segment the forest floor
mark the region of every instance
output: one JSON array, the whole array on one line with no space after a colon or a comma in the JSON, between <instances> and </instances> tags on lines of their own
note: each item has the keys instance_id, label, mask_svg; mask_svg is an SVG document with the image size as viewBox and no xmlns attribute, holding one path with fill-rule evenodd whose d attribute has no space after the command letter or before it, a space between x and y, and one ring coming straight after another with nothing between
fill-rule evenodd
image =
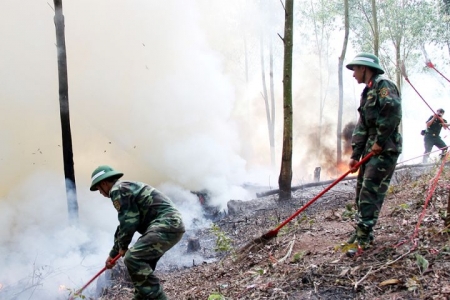
<instances>
[{"instance_id":1,"label":"forest floor","mask_svg":"<svg viewBox=\"0 0 450 300\"><path fill-rule=\"evenodd\" d=\"M450 249L449 228L444 226L450 187L450 174L447 165L438 179L439 165L435 165L420 173L405 169L394 177L376 227L374 246L353 258L345 256L346 246L342 246L354 230L354 181L348 181L338 185L280 230L278 236L264 245L252 241L284 221L326 186L295 191L290 201L279 201L276 195L237 204L242 205L241 213L230 214L215 222L216 229L213 233L209 229L197 232L197 236L213 235L216 242L211 246L202 245L202 251L211 253L216 259L212 262L204 262L188 268L180 268L166 271L155 270L169 298L178 300L217 299L395 299L450 299ZM119 281L103 291L105 295L97 299L119 300L132 298L132 286L127 282ZM430 200L426 202L433 185L437 186ZM250 250L244 246L258 245ZM245 209L246 205L253 205L251 209Z\"/></svg>"}]
</instances>

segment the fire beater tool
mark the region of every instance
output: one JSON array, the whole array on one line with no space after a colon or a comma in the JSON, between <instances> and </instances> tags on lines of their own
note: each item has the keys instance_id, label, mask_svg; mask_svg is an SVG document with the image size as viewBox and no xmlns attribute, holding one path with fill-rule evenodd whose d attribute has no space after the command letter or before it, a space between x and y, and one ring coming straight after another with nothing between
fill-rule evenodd
<instances>
[{"instance_id":1,"label":"fire beater tool","mask_svg":"<svg viewBox=\"0 0 450 300\"><path fill-rule=\"evenodd\" d=\"M256 246L261 244L265 244L272 239L276 237L280 229L292 220L313 203L322 196L333 187L347 176L351 171L350 169L334 181L320 193L308 202L287 219L275 228L269 231L260 237L257 238L242 248L239 252L244 252L252 249ZM372 151L361 160L353 167L356 169L366 162L374 155Z\"/></svg>"},{"instance_id":2,"label":"fire beater tool","mask_svg":"<svg viewBox=\"0 0 450 300\"><path fill-rule=\"evenodd\" d=\"M72 300L76 298L74 297L80 296L83 291L86 288L99 276L106 270L106 266L105 266L91 279L81 288L77 291L76 290L75 294L70 297L69 300ZM110 263L114 264L121 256L119 253L117 256L112 259Z\"/></svg>"}]
</instances>

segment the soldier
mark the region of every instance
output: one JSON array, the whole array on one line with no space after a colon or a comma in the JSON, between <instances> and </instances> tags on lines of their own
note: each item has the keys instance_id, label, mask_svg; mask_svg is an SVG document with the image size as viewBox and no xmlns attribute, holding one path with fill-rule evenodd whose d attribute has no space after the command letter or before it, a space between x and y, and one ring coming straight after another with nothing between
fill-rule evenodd
<instances>
[{"instance_id":1,"label":"soldier","mask_svg":"<svg viewBox=\"0 0 450 300\"><path fill-rule=\"evenodd\" d=\"M430 152L435 145L442 150L441 157L445 156L447 150L447 146L440 136L440 132L443 126L448 129L448 125L446 120L442 118L445 112L444 109L441 108L436 111L438 113L430 117L426 122L427 128L424 133L425 154L423 157L423 163L427 163L429 158Z\"/></svg>"},{"instance_id":2,"label":"soldier","mask_svg":"<svg viewBox=\"0 0 450 300\"><path fill-rule=\"evenodd\" d=\"M150 299L163 300L167 299L158 278L153 274L157 263L164 253L174 246L182 237L185 231L181 215L169 198L154 188L144 183L131 181L118 181L124 175L109 166L103 165L93 171L90 191L98 191L104 196L111 199L114 206L118 213L119 224L114 237L114 245L106 261L106 268L111 269L114 265L111 261L119 254L123 257L135 289L133 300L145 300ZM135 232L139 232L141 236L132 247L128 247Z\"/></svg>"},{"instance_id":3,"label":"soldier","mask_svg":"<svg viewBox=\"0 0 450 300\"><path fill-rule=\"evenodd\" d=\"M358 83L364 83L365 87L361 95L359 110L359 119L352 136L352 153L349 166L352 173L356 172L355 166L361 158L372 152L374 154L367 162L360 166L356 186L356 203L357 213L356 220L357 224L355 232L347 242L349 244L356 244L346 254L352 256L368 247L373 241L373 228L377 222L380 211L394 171L396 163L402 149L402 138L398 128L402 118L401 101L400 94L395 84L383 75L384 71L381 67L377 56L367 53L359 53L346 67L353 71L353 76Z\"/></svg>"}]
</instances>

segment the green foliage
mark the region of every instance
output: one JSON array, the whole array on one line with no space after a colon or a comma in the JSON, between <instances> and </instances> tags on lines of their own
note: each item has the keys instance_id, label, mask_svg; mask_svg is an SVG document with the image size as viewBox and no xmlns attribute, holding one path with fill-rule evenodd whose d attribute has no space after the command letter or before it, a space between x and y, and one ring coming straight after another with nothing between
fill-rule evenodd
<instances>
[{"instance_id":1,"label":"green foliage","mask_svg":"<svg viewBox=\"0 0 450 300\"><path fill-rule=\"evenodd\" d=\"M346 206L344 212L342 214L342 219L345 220L353 219L354 218L357 211L354 209L352 204L346 204Z\"/></svg>"},{"instance_id":2,"label":"green foliage","mask_svg":"<svg viewBox=\"0 0 450 300\"><path fill-rule=\"evenodd\" d=\"M416 264L418 265L420 270L422 274L428 269L429 263L423 256L417 253L415 254L416 260Z\"/></svg>"},{"instance_id":3,"label":"green foliage","mask_svg":"<svg viewBox=\"0 0 450 300\"><path fill-rule=\"evenodd\" d=\"M251 274L255 276L260 276L264 274L265 274L266 271L264 269L260 268L255 268L254 270L250 271Z\"/></svg>"},{"instance_id":4,"label":"green foliage","mask_svg":"<svg viewBox=\"0 0 450 300\"><path fill-rule=\"evenodd\" d=\"M220 229L220 227L213 223L211 229L212 233L217 237L214 249L214 251L219 252L225 252L227 253L233 250L232 241L225 233L225 232Z\"/></svg>"},{"instance_id":5,"label":"green foliage","mask_svg":"<svg viewBox=\"0 0 450 300\"><path fill-rule=\"evenodd\" d=\"M391 215L396 216L394 215L399 215L410 211L410 204L404 203L403 203L394 208L391 214Z\"/></svg>"},{"instance_id":6,"label":"green foliage","mask_svg":"<svg viewBox=\"0 0 450 300\"><path fill-rule=\"evenodd\" d=\"M208 300L226 300L226 298L221 294L217 292L213 292L213 293L209 295Z\"/></svg>"},{"instance_id":7,"label":"green foliage","mask_svg":"<svg viewBox=\"0 0 450 300\"><path fill-rule=\"evenodd\" d=\"M388 195L395 193L395 187L394 185L390 185L388 188L387 192L387 196Z\"/></svg>"},{"instance_id":8,"label":"green foliage","mask_svg":"<svg viewBox=\"0 0 450 300\"><path fill-rule=\"evenodd\" d=\"M289 233L290 229L291 229L287 223L286 225L279 230L278 235L279 236L283 236Z\"/></svg>"},{"instance_id":9,"label":"green foliage","mask_svg":"<svg viewBox=\"0 0 450 300\"><path fill-rule=\"evenodd\" d=\"M71 299L88 299L82 294L78 294L76 290L69 288L65 288L70 292L69 294L69 298L70 296L74 297Z\"/></svg>"},{"instance_id":10,"label":"green foliage","mask_svg":"<svg viewBox=\"0 0 450 300\"><path fill-rule=\"evenodd\" d=\"M345 253L351 250L356 250L358 249L358 245L355 243L353 243L349 244L345 243L343 244L339 244L334 246L334 251L339 251L343 253Z\"/></svg>"},{"instance_id":11,"label":"green foliage","mask_svg":"<svg viewBox=\"0 0 450 300\"><path fill-rule=\"evenodd\" d=\"M306 252L304 251L299 252L295 253L293 257L291 262L294 263L300 262L303 258L304 257Z\"/></svg>"},{"instance_id":12,"label":"green foliage","mask_svg":"<svg viewBox=\"0 0 450 300\"><path fill-rule=\"evenodd\" d=\"M414 276L410 278L409 277L405 285L408 289L408 291L414 291L420 288L420 280L415 276Z\"/></svg>"}]
</instances>

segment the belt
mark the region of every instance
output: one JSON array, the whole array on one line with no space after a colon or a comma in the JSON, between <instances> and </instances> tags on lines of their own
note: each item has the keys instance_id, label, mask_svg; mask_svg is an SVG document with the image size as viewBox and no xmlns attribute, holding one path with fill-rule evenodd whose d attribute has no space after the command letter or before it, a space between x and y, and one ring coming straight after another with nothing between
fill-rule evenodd
<instances>
[{"instance_id":1,"label":"belt","mask_svg":"<svg viewBox=\"0 0 450 300\"><path fill-rule=\"evenodd\" d=\"M439 135L437 134L427 133L427 135L433 136L434 137Z\"/></svg>"}]
</instances>

